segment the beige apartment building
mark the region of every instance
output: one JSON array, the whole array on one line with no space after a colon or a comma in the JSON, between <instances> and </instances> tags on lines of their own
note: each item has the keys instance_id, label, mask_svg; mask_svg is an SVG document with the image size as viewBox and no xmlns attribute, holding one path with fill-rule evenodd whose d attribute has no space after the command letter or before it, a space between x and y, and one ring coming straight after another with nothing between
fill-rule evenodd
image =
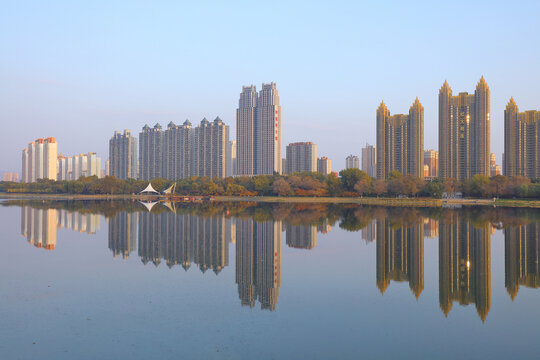
<instances>
[{"instance_id":1,"label":"beige apartment building","mask_svg":"<svg viewBox=\"0 0 540 360\"><path fill-rule=\"evenodd\" d=\"M512 97L505 109L505 129L503 170L505 176L523 176L531 178L535 178L540 176L540 152L539 145L540 125L540 111L527 111L520 113L516 104Z\"/></svg>"},{"instance_id":2,"label":"beige apartment building","mask_svg":"<svg viewBox=\"0 0 540 360\"><path fill-rule=\"evenodd\" d=\"M424 162L423 158L424 132L424 109L417 97L407 115L399 114L391 116L389 111L383 101L377 110L377 138L376 151L377 159L376 163L377 169L377 179L388 179L390 172L396 170L403 174L409 174L420 178L424 178Z\"/></svg>"},{"instance_id":3,"label":"beige apartment building","mask_svg":"<svg viewBox=\"0 0 540 360\"><path fill-rule=\"evenodd\" d=\"M482 76L473 95L463 91L456 96L452 96L452 91L446 80L439 92L439 177L446 178L454 178L460 180L468 179L477 174L490 176L490 89Z\"/></svg>"}]
</instances>

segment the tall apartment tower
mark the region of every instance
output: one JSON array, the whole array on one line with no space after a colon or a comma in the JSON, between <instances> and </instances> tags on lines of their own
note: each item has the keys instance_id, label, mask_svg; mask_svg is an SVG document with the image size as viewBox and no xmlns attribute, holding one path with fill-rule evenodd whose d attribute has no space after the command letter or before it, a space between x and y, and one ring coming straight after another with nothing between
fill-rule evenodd
<instances>
[{"instance_id":1,"label":"tall apartment tower","mask_svg":"<svg viewBox=\"0 0 540 360\"><path fill-rule=\"evenodd\" d=\"M526 111L519 114L518 107L512 97L505 109L505 133L504 138L505 142L504 155L504 176L522 176L532 178L540 177L540 143L539 139L540 133L540 111Z\"/></svg>"},{"instance_id":2,"label":"tall apartment tower","mask_svg":"<svg viewBox=\"0 0 540 360\"><path fill-rule=\"evenodd\" d=\"M257 105L257 129L256 144L257 150L256 165L257 173L271 175L275 173L282 173L281 165L282 153L282 109L279 103L279 94L275 83L262 84L262 89L259 94Z\"/></svg>"},{"instance_id":3,"label":"tall apartment tower","mask_svg":"<svg viewBox=\"0 0 540 360\"><path fill-rule=\"evenodd\" d=\"M424 173L423 169L424 163L423 159L424 131L424 109L417 97L409 111L409 115L404 115L400 114L391 116L389 111L383 101L377 110L377 158L376 162L378 179L387 179L391 171L396 170L404 174L409 174L423 179Z\"/></svg>"},{"instance_id":4,"label":"tall apartment tower","mask_svg":"<svg viewBox=\"0 0 540 360\"><path fill-rule=\"evenodd\" d=\"M138 178L138 162L137 139L130 135L130 130L124 130L123 135L120 131L116 131L109 142L109 171L106 175L114 176L119 179Z\"/></svg>"},{"instance_id":5,"label":"tall apartment tower","mask_svg":"<svg viewBox=\"0 0 540 360\"><path fill-rule=\"evenodd\" d=\"M240 95L239 106L237 110L237 175L273 174L282 172L282 109L279 103L279 94L275 83L262 84L262 90L257 94L255 86L244 86Z\"/></svg>"},{"instance_id":6,"label":"tall apartment tower","mask_svg":"<svg viewBox=\"0 0 540 360\"><path fill-rule=\"evenodd\" d=\"M452 91L446 80L439 92L439 176L443 178L454 178L460 180L468 179L477 174L489 176L490 172L489 160L490 152L490 90L482 75L477 85L474 96L464 92L460 93L456 96L452 96Z\"/></svg>"},{"instance_id":7,"label":"tall apartment tower","mask_svg":"<svg viewBox=\"0 0 540 360\"><path fill-rule=\"evenodd\" d=\"M209 122L205 117L195 129L194 134L194 148L195 150L193 164L194 165L193 172L193 176L199 176L218 177L222 178L226 176L226 158L229 133L229 129L218 116L213 122Z\"/></svg>"},{"instance_id":8,"label":"tall apartment tower","mask_svg":"<svg viewBox=\"0 0 540 360\"><path fill-rule=\"evenodd\" d=\"M40 138L30 143L27 148L22 151L22 164L23 182L34 182L40 179L45 179L56 180L58 171L57 163L58 151L58 145L54 137L47 138Z\"/></svg>"},{"instance_id":9,"label":"tall apartment tower","mask_svg":"<svg viewBox=\"0 0 540 360\"><path fill-rule=\"evenodd\" d=\"M366 143L366 147L362 148L362 170L366 172L370 177L375 177L376 175L376 147L372 145L370 145Z\"/></svg>"},{"instance_id":10,"label":"tall apartment tower","mask_svg":"<svg viewBox=\"0 0 540 360\"><path fill-rule=\"evenodd\" d=\"M192 154L192 145L193 131L191 123L187 120L181 125L176 125L172 122L169 123L167 129L164 133L163 142L163 172L162 176L170 180L174 180L187 178L191 176Z\"/></svg>"},{"instance_id":11,"label":"tall apartment tower","mask_svg":"<svg viewBox=\"0 0 540 360\"><path fill-rule=\"evenodd\" d=\"M139 136L139 178L143 180L150 180L156 178L162 177L163 159L163 134L162 127L157 123L152 129L147 125L144 126L142 131Z\"/></svg>"},{"instance_id":12,"label":"tall apartment tower","mask_svg":"<svg viewBox=\"0 0 540 360\"><path fill-rule=\"evenodd\" d=\"M312 142L298 142L289 144L286 149L286 161L287 167L286 171L288 175L296 172L313 172L317 171L317 145Z\"/></svg>"},{"instance_id":13,"label":"tall apartment tower","mask_svg":"<svg viewBox=\"0 0 540 360\"><path fill-rule=\"evenodd\" d=\"M257 108L257 100L258 96L255 85L243 86L239 101L239 106L236 112L236 117L237 165L237 175L246 175L250 176L255 174L255 132Z\"/></svg>"}]
</instances>

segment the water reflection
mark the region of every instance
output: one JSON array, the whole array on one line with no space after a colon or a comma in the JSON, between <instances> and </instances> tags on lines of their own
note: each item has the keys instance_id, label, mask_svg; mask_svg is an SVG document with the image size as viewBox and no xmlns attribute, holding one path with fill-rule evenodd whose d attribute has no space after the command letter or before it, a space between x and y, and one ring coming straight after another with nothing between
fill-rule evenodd
<instances>
[{"instance_id":1,"label":"water reflection","mask_svg":"<svg viewBox=\"0 0 540 360\"><path fill-rule=\"evenodd\" d=\"M490 309L491 301L490 246L491 228L490 224L480 224L474 225L469 219L464 219L456 212L451 212L442 217L439 224L439 299L441 309L447 317L454 301L462 305L475 304L479 316L484 322Z\"/></svg>"},{"instance_id":2,"label":"water reflection","mask_svg":"<svg viewBox=\"0 0 540 360\"><path fill-rule=\"evenodd\" d=\"M51 250L57 245L57 229L62 228L93 234L100 229L100 213L108 218L108 246L113 256L126 259L135 253L145 265L151 263L158 267L163 261L169 268L179 265L187 271L193 263L204 274L210 268L216 276L229 265L229 246L235 246L235 280L241 305L254 308L258 301L261 309L275 310L278 304L282 265L282 242L291 248L316 251L318 233L327 234L337 222L344 231L361 231L360 238L376 249L376 285L381 294L385 294L392 282L406 282L415 298L419 298L424 290L424 239L438 238L439 307L447 318L454 304L475 307L482 322L486 320L491 307L491 236L497 229L504 230L505 246L505 286L512 300L517 296L520 286L540 288L540 211L485 208L467 208L458 210L438 209L406 209L371 207L324 205L258 204L207 204L193 205L155 204L151 207L133 203L110 202L85 204L73 203L7 203L3 204L21 206L21 234L34 246Z\"/></svg>"},{"instance_id":3,"label":"water reflection","mask_svg":"<svg viewBox=\"0 0 540 360\"><path fill-rule=\"evenodd\" d=\"M515 298L521 285L530 288L536 288L540 287L540 226L538 222L529 224L505 229L505 286L512 300Z\"/></svg>"},{"instance_id":4,"label":"water reflection","mask_svg":"<svg viewBox=\"0 0 540 360\"><path fill-rule=\"evenodd\" d=\"M72 212L48 208L33 208L29 206L23 206L21 209L21 234L26 238L28 242L36 247L48 250L52 250L56 247L57 239L57 229L64 228L86 233L91 234L95 234L100 228L100 216L96 214L84 214L77 212Z\"/></svg>"},{"instance_id":5,"label":"water reflection","mask_svg":"<svg viewBox=\"0 0 540 360\"><path fill-rule=\"evenodd\" d=\"M376 249L377 259L377 286L383 295L391 281L407 281L412 292L417 299L424 288L424 267L423 250L424 232L423 223L408 225L393 225L388 217L377 221L376 227L377 231Z\"/></svg>"}]
</instances>

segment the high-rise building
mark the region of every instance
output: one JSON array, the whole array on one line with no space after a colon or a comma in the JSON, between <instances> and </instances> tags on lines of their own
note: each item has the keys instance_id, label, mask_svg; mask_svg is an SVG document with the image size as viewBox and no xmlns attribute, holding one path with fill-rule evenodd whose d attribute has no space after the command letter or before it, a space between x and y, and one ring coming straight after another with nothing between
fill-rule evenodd
<instances>
[{"instance_id":1,"label":"high-rise building","mask_svg":"<svg viewBox=\"0 0 540 360\"><path fill-rule=\"evenodd\" d=\"M509 227L504 230L505 236L505 286L512 300L516 297L520 286L524 286L530 288L540 288L540 224L536 223L531 223L526 225Z\"/></svg>"},{"instance_id":2,"label":"high-rise building","mask_svg":"<svg viewBox=\"0 0 540 360\"><path fill-rule=\"evenodd\" d=\"M226 160L227 167L226 176L228 177L236 175L237 152L236 141L237 140L231 140L228 142L227 151L227 162Z\"/></svg>"},{"instance_id":3,"label":"high-rise building","mask_svg":"<svg viewBox=\"0 0 540 360\"><path fill-rule=\"evenodd\" d=\"M366 146L362 149L362 170L366 172L370 177L376 177L376 147L367 143L366 142Z\"/></svg>"},{"instance_id":4,"label":"high-rise building","mask_svg":"<svg viewBox=\"0 0 540 360\"><path fill-rule=\"evenodd\" d=\"M130 130L124 130L123 135L120 131L116 131L109 142L109 151L108 168L106 167L106 175L114 176L119 179L138 178L138 162L137 139L131 136Z\"/></svg>"},{"instance_id":5,"label":"high-rise building","mask_svg":"<svg viewBox=\"0 0 540 360\"><path fill-rule=\"evenodd\" d=\"M246 175L250 176L256 174L255 167L255 158L256 148L255 143L257 108L257 102L258 96L255 85L243 86L239 101L239 106L236 112L236 130L237 152L237 175Z\"/></svg>"},{"instance_id":6,"label":"high-rise building","mask_svg":"<svg viewBox=\"0 0 540 360\"><path fill-rule=\"evenodd\" d=\"M452 96L452 91L446 80L439 92L439 178L454 178L460 180L468 179L477 174L489 176L490 172L489 162L490 150L490 90L482 75L477 85L474 96L464 92L460 93L456 96Z\"/></svg>"},{"instance_id":7,"label":"high-rise building","mask_svg":"<svg viewBox=\"0 0 540 360\"><path fill-rule=\"evenodd\" d=\"M331 159L330 159L326 157L322 157L317 159L317 172L327 175L331 173L332 171L332 166Z\"/></svg>"},{"instance_id":8,"label":"high-rise building","mask_svg":"<svg viewBox=\"0 0 540 360\"><path fill-rule=\"evenodd\" d=\"M201 122L194 130L194 159L193 161L194 167L191 175L198 176L218 177L222 178L226 176L226 160L229 131L229 127L223 123L223 122L218 116L213 122L209 122L205 117Z\"/></svg>"},{"instance_id":9,"label":"high-rise building","mask_svg":"<svg viewBox=\"0 0 540 360\"><path fill-rule=\"evenodd\" d=\"M388 179L390 172L396 170L403 174L409 174L423 179L423 167L424 163L423 159L424 127L424 109L417 97L409 110L409 115L404 115L400 114L391 116L389 111L383 101L377 110L377 159L376 163L377 169L377 179Z\"/></svg>"},{"instance_id":10,"label":"high-rise building","mask_svg":"<svg viewBox=\"0 0 540 360\"><path fill-rule=\"evenodd\" d=\"M172 122L169 123L167 129L164 133L163 142L163 177L171 180L184 179L191 176L193 136L193 130L190 123L188 119L181 125L176 125Z\"/></svg>"},{"instance_id":11,"label":"high-rise building","mask_svg":"<svg viewBox=\"0 0 540 360\"><path fill-rule=\"evenodd\" d=\"M539 137L540 131L540 111L526 111L520 113L516 104L512 97L505 109L505 133L504 137L505 141L504 156L504 176L522 176L532 178L540 177L540 141Z\"/></svg>"},{"instance_id":12,"label":"high-rise building","mask_svg":"<svg viewBox=\"0 0 540 360\"><path fill-rule=\"evenodd\" d=\"M58 171L57 168L58 144L53 136L48 138L41 138L34 141L29 144L27 149L24 149L22 153L22 164L23 182L34 182L40 179L45 179L56 180Z\"/></svg>"},{"instance_id":13,"label":"high-rise building","mask_svg":"<svg viewBox=\"0 0 540 360\"><path fill-rule=\"evenodd\" d=\"M476 227L470 219L464 219L456 211L441 217L439 221L439 296L441 309L447 317L454 301L462 305L474 303L481 320L485 321L491 305L490 243L491 229L489 224Z\"/></svg>"},{"instance_id":14,"label":"high-rise building","mask_svg":"<svg viewBox=\"0 0 540 360\"><path fill-rule=\"evenodd\" d=\"M279 95L275 83L262 84L262 90L257 94L255 86L244 86L240 95L239 106L237 110L237 175L273 174L282 172L282 109L279 103Z\"/></svg>"},{"instance_id":15,"label":"high-rise building","mask_svg":"<svg viewBox=\"0 0 540 360\"><path fill-rule=\"evenodd\" d=\"M389 218L376 221L376 245L377 263L376 268L377 286L383 295L392 280L398 282L407 281L411 290L417 299L420 295L424 288L424 253L423 242L424 240L423 223L397 227L391 224Z\"/></svg>"},{"instance_id":16,"label":"high-rise building","mask_svg":"<svg viewBox=\"0 0 540 360\"><path fill-rule=\"evenodd\" d=\"M438 151L432 150L425 150L424 153L424 166L427 166L427 174L424 175L425 178L430 179L434 179L438 177L439 155Z\"/></svg>"},{"instance_id":17,"label":"high-rise building","mask_svg":"<svg viewBox=\"0 0 540 360\"><path fill-rule=\"evenodd\" d=\"M360 160L358 156L354 155L350 155L346 157L346 169L354 168L359 169L360 169Z\"/></svg>"},{"instance_id":18,"label":"high-rise building","mask_svg":"<svg viewBox=\"0 0 540 360\"><path fill-rule=\"evenodd\" d=\"M298 142L289 144L286 149L287 173L290 174L297 172L315 172L317 169L317 145L311 142Z\"/></svg>"},{"instance_id":19,"label":"high-rise building","mask_svg":"<svg viewBox=\"0 0 540 360\"><path fill-rule=\"evenodd\" d=\"M159 178L163 176L162 171L164 159L163 154L163 133L162 128L157 122L153 128L151 128L147 125L144 126L142 131L139 135L139 178L143 180L150 180L155 178Z\"/></svg>"},{"instance_id":20,"label":"high-rise building","mask_svg":"<svg viewBox=\"0 0 540 360\"><path fill-rule=\"evenodd\" d=\"M257 103L256 134L256 166L257 174L262 174L271 175L275 173L282 174L281 166L282 152L282 109L279 103L279 94L275 83L269 84L262 84L262 88L259 94Z\"/></svg>"}]
</instances>

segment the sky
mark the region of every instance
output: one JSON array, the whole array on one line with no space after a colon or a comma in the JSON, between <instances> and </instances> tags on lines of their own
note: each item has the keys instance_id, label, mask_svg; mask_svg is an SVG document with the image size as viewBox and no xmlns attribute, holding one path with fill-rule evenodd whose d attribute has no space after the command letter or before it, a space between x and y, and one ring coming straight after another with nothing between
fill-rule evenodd
<instances>
[{"instance_id":1,"label":"sky","mask_svg":"<svg viewBox=\"0 0 540 360\"><path fill-rule=\"evenodd\" d=\"M283 144L300 141L312 141L318 145L318 155L331 157L334 171L342 169L348 154L360 155L365 143L375 144L376 109L383 99L392 114L407 113L417 95L425 109L425 149L438 148L438 90L446 79L455 94L466 91L472 94L482 74L491 90L491 145L499 164L504 145L503 127L505 107L510 97L514 97L520 110L540 110L540 1L530 1L365 2L357 1L87 1L4 1L0 16L0 171L21 172L21 150L37 137L57 137L59 152L69 155L94 151L105 160L108 156L108 142L114 131L128 129L137 135L144 125L182 123L187 117L195 125L204 117L211 120L218 116L231 127L231 138L235 138L235 113L242 86L276 82L283 111Z\"/></svg>"}]
</instances>

